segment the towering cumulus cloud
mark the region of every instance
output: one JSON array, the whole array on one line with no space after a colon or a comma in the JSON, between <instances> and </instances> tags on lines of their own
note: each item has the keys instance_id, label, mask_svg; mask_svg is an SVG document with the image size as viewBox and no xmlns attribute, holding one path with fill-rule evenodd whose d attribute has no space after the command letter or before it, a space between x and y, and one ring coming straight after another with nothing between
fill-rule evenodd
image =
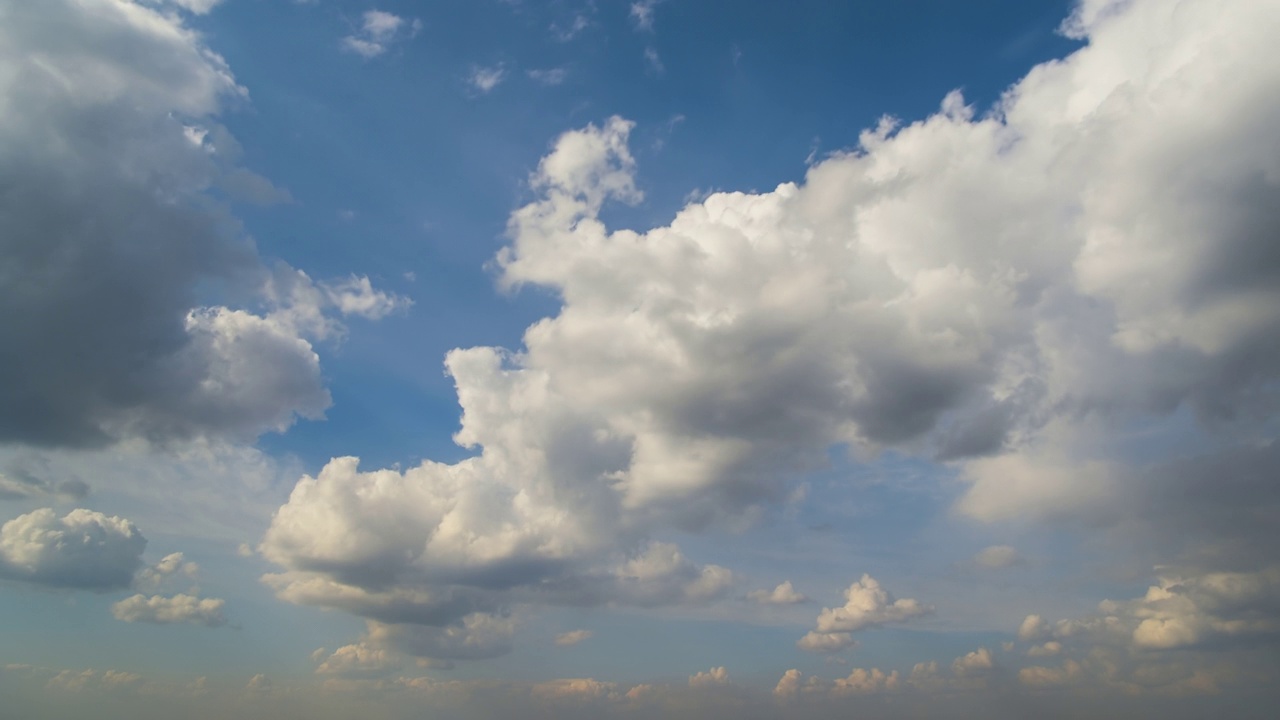
<instances>
[{"instance_id":1,"label":"towering cumulus cloud","mask_svg":"<svg viewBox=\"0 0 1280 720\"><path fill-rule=\"evenodd\" d=\"M129 0L50 0L0 3L0 308L0 377L0 441L55 446L87 446L137 436L163 440L201 436L244 438L290 426L296 416L319 417L329 404L308 328L292 321L299 313L259 291L271 278L227 210L227 198L266 202L288 197L264 179L235 164L239 145L214 119L222 107L248 101L223 60L186 26L180 10L203 13L217 3L210 0L140 3ZM353 278L315 311L344 314L364 308L341 300L366 280ZM264 314L209 304L230 298L261 305Z\"/></svg>"},{"instance_id":2,"label":"towering cumulus cloud","mask_svg":"<svg viewBox=\"0 0 1280 720\"><path fill-rule=\"evenodd\" d=\"M1036 67L984 115L953 92L933 116L903 128L886 119L853 149L813 166L804 182L757 194L719 193L683 209L670 224L644 233L607 229L599 214L607 201L639 201L627 121L616 117L561 136L530 180L539 197L509 219L510 246L497 258L504 286L539 285L559 293L560 312L529 327L518 352L486 347L454 350L446 359L464 414L455 440L478 454L457 464L362 472L353 458L334 459L319 475L301 480L265 537L264 552L286 571L266 578L286 600L349 610L377 623L374 639L431 631L422 651L464 656L497 647L504 613L517 605L667 604L711 601L732 582L728 569L694 563L662 538L673 531L715 531L779 502L799 474L822 463L833 445L870 453L887 448L944 462L967 483L957 510L977 520L1112 512L1156 495L1131 462L1114 431L1142 418L1174 443L1175 415L1194 416L1228 456L1244 445L1258 462L1274 461L1245 426L1274 416L1280 350L1280 65L1271 59L1280 5L1242 2L1226 13L1212 0L1124 2L1087 1L1065 27L1088 44L1068 58ZM837 643L856 624L847 608L827 611ZM1247 490L1257 505L1277 507L1273 485L1253 484ZM1192 528L1201 541L1221 530L1207 521ZM920 615L914 604L875 622Z\"/></svg>"}]
</instances>

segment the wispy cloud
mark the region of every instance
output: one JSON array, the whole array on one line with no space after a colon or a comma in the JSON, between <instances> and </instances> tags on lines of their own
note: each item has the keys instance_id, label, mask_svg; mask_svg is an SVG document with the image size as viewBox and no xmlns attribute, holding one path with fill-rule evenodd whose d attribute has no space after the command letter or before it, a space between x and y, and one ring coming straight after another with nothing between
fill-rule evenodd
<instances>
[{"instance_id":1,"label":"wispy cloud","mask_svg":"<svg viewBox=\"0 0 1280 720\"><path fill-rule=\"evenodd\" d=\"M361 26L356 32L343 38L341 44L343 48L367 58L372 58L385 53L390 46L416 36L423 26L419 19L408 20L392 13L376 9L367 11L363 14Z\"/></svg>"},{"instance_id":2,"label":"wispy cloud","mask_svg":"<svg viewBox=\"0 0 1280 720\"><path fill-rule=\"evenodd\" d=\"M567 79L568 73L567 68L559 67L561 68L539 69L534 69L528 70L526 74L535 81L544 85L553 86L562 84Z\"/></svg>"},{"instance_id":3,"label":"wispy cloud","mask_svg":"<svg viewBox=\"0 0 1280 720\"><path fill-rule=\"evenodd\" d=\"M491 67L474 66L468 78L468 82L472 88L482 94L488 94L506 79L506 68L501 64Z\"/></svg>"}]
</instances>

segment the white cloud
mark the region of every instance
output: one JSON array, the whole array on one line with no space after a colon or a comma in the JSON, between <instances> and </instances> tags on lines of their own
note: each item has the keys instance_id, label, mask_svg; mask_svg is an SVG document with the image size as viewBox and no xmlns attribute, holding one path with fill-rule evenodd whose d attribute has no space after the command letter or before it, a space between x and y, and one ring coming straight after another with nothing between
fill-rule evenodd
<instances>
[{"instance_id":1,"label":"white cloud","mask_svg":"<svg viewBox=\"0 0 1280 720\"><path fill-rule=\"evenodd\" d=\"M845 605L835 608L824 608L818 616L815 629L802 638L798 645L802 649L821 652L832 652L841 650L853 644L852 633L892 623L902 623L931 614L934 608L913 599L896 599L871 576L864 574L859 581L854 582L844 593L846 600Z\"/></svg>"},{"instance_id":2,"label":"white cloud","mask_svg":"<svg viewBox=\"0 0 1280 720\"><path fill-rule=\"evenodd\" d=\"M129 520L83 509L73 510L61 518L48 508L27 513L5 523L0 529L0 576L46 586L86 589L102 591L130 586L142 563L141 556L148 542Z\"/></svg>"},{"instance_id":3,"label":"white cloud","mask_svg":"<svg viewBox=\"0 0 1280 720\"><path fill-rule=\"evenodd\" d=\"M1063 647L1061 643L1057 641L1049 641L1039 645L1034 645L1027 650L1028 657L1048 657L1055 656L1061 653Z\"/></svg>"},{"instance_id":4,"label":"white cloud","mask_svg":"<svg viewBox=\"0 0 1280 720\"><path fill-rule=\"evenodd\" d=\"M137 594L112 604L111 610L114 617L124 622L142 622L154 624L195 624L210 627L218 627L227 623L223 613L225 600L213 598L201 598L181 593L170 597Z\"/></svg>"},{"instance_id":5,"label":"white cloud","mask_svg":"<svg viewBox=\"0 0 1280 720\"><path fill-rule=\"evenodd\" d=\"M1035 688L1062 686L1077 682L1082 678L1083 674L1081 665L1075 661L1068 659L1059 667L1031 666L1020 669L1018 673L1018 679L1023 684Z\"/></svg>"},{"instance_id":6,"label":"white cloud","mask_svg":"<svg viewBox=\"0 0 1280 720\"><path fill-rule=\"evenodd\" d=\"M568 76L568 69L562 68L536 69L529 69L526 74L535 81L544 85L553 86L560 85L564 83Z\"/></svg>"},{"instance_id":7,"label":"white cloud","mask_svg":"<svg viewBox=\"0 0 1280 720\"><path fill-rule=\"evenodd\" d=\"M654 605L710 599L731 582L727 570L699 566L652 541L676 532L736 526L785 501L799 473L824 464L833 445L938 458L950 463L967 490L955 509L980 521L1112 512L1129 499L1115 425L1187 408L1231 437L1230 417L1272 417L1265 397L1280 374L1272 339L1280 336L1280 306L1269 240L1280 223L1273 201L1280 154L1280 67L1268 61L1280 11L1266 3L1243 4L1228 14L1210 0L1187 0L1176 7L1156 1L1123 3L1076 21L1090 42L1068 58L1033 69L985 116L951 93L933 116L903 127L889 120L863 134L858 147L812 166L804 180L761 193L714 193L645 233L608 228L599 216L606 201L639 202L628 120L619 118L562 135L529 181L538 197L509 218L510 245L496 260L503 288L537 285L562 299L559 312L530 326L519 349L455 349L445 358L464 415L456 441L478 454L457 464L426 463L407 471L359 472L354 459L335 459L316 477L304 477L264 538L264 554L286 570L268 580L285 599L349 610L381 621L456 629L465 613L500 614L515 605L627 603ZM852 587L845 607L825 610L806 645L846 648L860 628L921 617L926 605L893 599L867 577Z\"/></svg>"},{"instance_id":8,"label":"white cloud","mask_svg":"<svg viewBox=\"0 0 1280 720\"><path fill-rule=\"evenodd\" d=\"M536 684L530 689L533 696L542 700L580 700L584 699L605 700L611 700L620 698L620 688L616 683L604 682L589 678L571 678L554 680Z\"/></svg>"},{"instance_id":9,"label":"white cloud","mask_svg":"<svg viewBox=\"0 0 1280 720\"><path fill-rule=\"evenodd\" d=\"M652 72L660 74L666 69L656 49L651 46L647 46L644 51L643 56L648 66Z\"/></svg>"},{"instance_id":10,"label":"white cloud","mask_svg":"<svg viewBox=\"0 0 1280 720\"><path fill-rule=\"evenodd\" d=\"M352 34L342 38L341 45L344 49L367 58L376 57L384 53L393 45L415 37L422 28L421 21L417 19L409 20L390 12L374 9L365 12L362 17L360 28Z\"/></svg>"},{"instance_id":11,"label":"white cloud","mask_svg":"<svg viewBox=\"0 0 1280 720\"><path fill-rule=\"evenodd\" d=\"M790 581L785 581L771 590L756 590L748 593L748 599L764 605L789 605L807 602L809 598L795 590Z\"/></svg>"},{"instance_id":12,"label":"white cloud","mask_svg":"<svg viewBox=\"0 0 1280 720\"><path fill-rule=\"evenodd\" d=\"M562 647L567 647L576 645L593 636L592 631L579 629L559 634L554 638L555 645Z\"/></svg>"},{"instance_id":13,"label":"white cloud","mask_svg":"<svg viewBox=\"0 0 1280 720\"><path fill-rule=\"evenodd\" d=\"M482 94L488 94L506 79L506 68L500 64L492 67L473 67L471 72L467 79L468 83L473 89Z\"/></svg>"},{"instance_id":14,"label":"white cloud","mask_svg":"<svg viewBox=\"0 0 1280 720\"><path fill-rule=\"evenodd\" d=\"M630 4L630 17L635 24L637 29L649 31L653 30L654 16L656 7L662 0L638 0Z\"/></svg>"},{"instance_id":15,"label":"white cloud","mask_svg":"<svg viewBox=\"0 0 1280 720\"><path fill-rule=\"evenodd\" d=\"M319 664L315 670L316 674L351 678L370 677L380 677L401 667L403 662L398 656L384 648L372 647L361 643L349 645L339 648Z\"/></svg>"},{"instance_id":16,"label":"white cloud","mask_svg":"<svg viewBox=\"0 0 1280 720\"><path fill-rule=\"evenodd\" d=\"M985 674L996 667L993 655L987 648L983 647L955 659L952 664L952 671L958 677L967 677Z\"/></svg>"},{"instance_id":17,"label":"white cloud","mask_svg":"<svg viewBox=\"0 0 1280 720\"><path fill-rule=\"evenodd\" d=\"M1043 639L1049 636L1050 630L1047 622L1039 615L1032 614L1027 616L1020 625L1017 631L1017 637L1023 641L1035 641Z\"/></svg>"},{"instance_id":18,"label":"white cloud","mask_svg":"<svg viewBox=\"0 0 1280 720\"><path fill-rule=\"evenodd\" d=\"M157 586L167 579L180 573L190 579L194 579L199 571L199 566L195 562L186 561L183 553L177 552L165 556L153 566L143 568L137 575L138 582L153 586Z\"/></svg>"},{"instance_id":19,"label":"white cloud","mask_svg":"<svg viewBox=\"0 0 1280 720\"><path fill-rule=\"evenodd\" d=\"M170 5L180 8L197 15L207 14L224 0L146 0L147 2L161 6Z\"/></svg>"},{"instance_id":20,"label":"white cloud","mask_svg":"<svg viewBox=\"0 0 1280 720\"><path fill-rule=\"evenodd\" d=\"M688 683L690 687L697 688L712 687L722 685L726 685L730 682L728 673L725 667L722 666L718 667L714 667L707 671L701 671L689 677Z\"/></svg>"},{"instance_id":21,"label":"white cloud","mask_svg":"<svg viewBox=\"0 0 1280 720\"><path fill-rule=\"evenodd\" d=\"M832 693L836 695L862 694L896 691L900 685L898 671L886 673L878 668L867 669L855 668L848 677L835 679L832 688Z\"/></svg>"}]
</instances>

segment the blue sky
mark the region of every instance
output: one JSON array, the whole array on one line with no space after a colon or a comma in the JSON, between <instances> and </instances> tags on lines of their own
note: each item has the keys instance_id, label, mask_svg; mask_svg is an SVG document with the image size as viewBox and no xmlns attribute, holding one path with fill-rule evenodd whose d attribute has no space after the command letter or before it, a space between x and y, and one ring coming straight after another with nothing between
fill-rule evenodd
<instances>
[{"instance_id":1,"label":"blue sky","mask_svg":"<svg viewBox=\"0 0 1280 720\"><path fill-rule=\"evenodd\" d=\"M722 2L718 0L486 0L442 3L261 0L0 0L0 358L0 690L22 717L281 716L417 718L425 705L449 716L643 717L1012 716L1265 716L1274 698L1280 591L1277 527L1280 179L1280 68L1268 46L1280 24L1276 1L1059 0L1039 2Z\"/></svg>"}]
</instances>

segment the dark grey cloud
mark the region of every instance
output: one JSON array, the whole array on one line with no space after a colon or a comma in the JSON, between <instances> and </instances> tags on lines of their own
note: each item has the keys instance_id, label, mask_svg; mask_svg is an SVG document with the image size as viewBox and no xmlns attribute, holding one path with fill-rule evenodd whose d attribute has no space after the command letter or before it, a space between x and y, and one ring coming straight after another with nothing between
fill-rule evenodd
<instances>
[{"instance_id":1,"label":"dark grey cloud","mask_svg":"<svg viewBox=\"0 0 1280 720\"><path fill-rule=\"evenodd\" d=\"M213 327L188 313L212 301L251 300L265 276L253 245L209 189L221 185L229 194L268 203L287 197L269 182L235 165L239 149L213 118L221 106L244 97L225 64L177 16L132 3L51 1L38 3L6 2L0 34L0 102L6 120L0 127L0 307L0 441L49 446L94 446L135 434L161 440L202 435L245 437L289 425L295 414L316 417L328 403L310 350L285 328ZM250 392L214 397L201 387L222 382L227 365L259 375Z\"/></svg>"}]
</instances>

